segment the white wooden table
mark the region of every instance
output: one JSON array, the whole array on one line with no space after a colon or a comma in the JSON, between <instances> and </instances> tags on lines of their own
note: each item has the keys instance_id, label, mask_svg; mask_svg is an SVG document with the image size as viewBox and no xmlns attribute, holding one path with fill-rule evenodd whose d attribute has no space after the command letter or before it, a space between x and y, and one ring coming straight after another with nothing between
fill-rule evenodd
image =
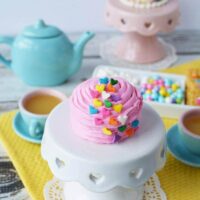
<instances>
[{"instance_id":1,"label":"white wooden table","mask_svg":"<svg viewBox=\"0 0 200 200\"><path fill-rule=\"evenodd\" d=\"M97 66L101 64L109 64L100 58L99 53L99 45L103 42L110 38L112 36L117 34L113 33L98 33L94 39L89 43L85 51L84 56L83 65L79 72L72 78L68 82L61 86L53 88L64 92L66 95L70 95L75 86L88 78L92 75L93 69ZM17 103L20 97L24 94L30 90L35 89L26 85L17 77L16 77L12 71L0 65L0 113L6 112L17 108ZM0 146L0 199L5 199L22 200L29 199L28 195L13 166L6 154L4 150ZM188 30L183 31L177 31L168 35L162 36L165 40L172 44L176 47L178 56L179 58L176 64L183 63L192 60L200 58L200 31ZM4 52L5 54L9 55L9 50L4 46L0 46L0 52ZM77 33L75 34L71 34L70 37L74 42L81 34Z\"/></svg>"}]
</instances>

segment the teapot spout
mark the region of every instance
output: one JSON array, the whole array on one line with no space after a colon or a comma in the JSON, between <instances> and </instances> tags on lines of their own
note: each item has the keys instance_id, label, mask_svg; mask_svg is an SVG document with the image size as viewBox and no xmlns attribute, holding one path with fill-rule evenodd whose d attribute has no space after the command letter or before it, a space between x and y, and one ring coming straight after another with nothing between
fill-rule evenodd
<instances>
[{"instance_id":1,"label":"teapot spout","mask_svg":"<svg viewBox=\"0 0 200 200\"><path fill-rule=\"evenodd\" d=\"M14 37L6 36L0 36L0 44L8 44L6 45L12 46L14 39ZM0 54L0 63L3 63L6 67L10 68L11 66L11 60L7 60L5 57Z\"/></svg>"},{"instance_id":2,"label":"teapot spout","mask_svg":"<svg viewBox=\"0 0 200 200\"><path fill-rule=\"evenodd\" d=\"M86 31L88 32L83 33L83 34L79 40L75 43L75 47L76 53L78 53L80 55L84 54L83 53L84 48L85 46L89 41L90 40L94 37L95 34L92 32Z\"/></svg>"},{"instance_id":3,"label":"teapot spout","mask_svg":"<svg viewBox=\"0 0 200 200\"><path fill-rule=\"evenodd\" d=\"M79 40L75 43L73 48L74 52L73 53L73 57L71 66L71 70L69 76L71 76L75 74L79 69L81 66L83 54L85 46L95 35L93 32L89 32L90 31L83 33L83 34Z\"/></svg>"}]
</instances>

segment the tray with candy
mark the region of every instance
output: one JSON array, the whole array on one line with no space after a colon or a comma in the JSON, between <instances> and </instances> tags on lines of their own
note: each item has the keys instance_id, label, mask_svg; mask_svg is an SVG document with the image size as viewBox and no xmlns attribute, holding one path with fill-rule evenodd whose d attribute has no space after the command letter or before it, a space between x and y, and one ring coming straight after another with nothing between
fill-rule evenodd
<instances>
[{"instance_id":1,"label":"tray with candy","mask_svg":"<svg viewBox=\"0 0 200 200\"><path fill-rule=\"evenodd\" d=\"M189 109L194 108L194 106L189 106L185 104L186 84L186 77L178 75L163 73L137 70L133 70L128 68L123 68L107 66L99 66L93 71L93 76L102 77L121 77L127 80L134 85L139 89L142 95L145 102L149 104L163 117L178 118L185 111Z\"/></svg>"}]
</instances>

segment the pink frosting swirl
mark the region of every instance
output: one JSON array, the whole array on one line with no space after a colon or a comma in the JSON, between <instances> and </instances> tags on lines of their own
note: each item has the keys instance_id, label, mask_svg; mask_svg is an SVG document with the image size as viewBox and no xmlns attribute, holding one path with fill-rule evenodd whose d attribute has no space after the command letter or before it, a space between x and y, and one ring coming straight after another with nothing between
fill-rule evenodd
<instances>
[{"instance_id":1,"label":"pink frosting swirl","mask_svg":"<svg viewBox=\"0 0 200 200\"><path fill-rule=\"evenodd\" d=\"M142 107L142 98L140 94L135 87L126 81L120 78L117 78L117 84L113 85L116 91L108 92L106 88L109 83L105 84L101 84L99 78L93 78L84 82L77 87L70 98L70 115L71 125L74 132L76 134L82 138L97 143L109 144L121 141L133 135L138 128L139 124L140 115ZM97 92L96 86L100 84L105 86L105 93L107 93L109 97L106 99L113 105L109 108L105 106L105 100L101 92ZM98 101L102 102L102 106L95 107L93 101L94 99L98 99ZM114 109L113 109L116 104L122 106L122 110L118 112ZM90 106L98 112L91 114L90 110ZM94 97L91 93L94 92L99 94L98 98ZM110 122L112 118L117 125Z\"/></svg>"}]
</instances>

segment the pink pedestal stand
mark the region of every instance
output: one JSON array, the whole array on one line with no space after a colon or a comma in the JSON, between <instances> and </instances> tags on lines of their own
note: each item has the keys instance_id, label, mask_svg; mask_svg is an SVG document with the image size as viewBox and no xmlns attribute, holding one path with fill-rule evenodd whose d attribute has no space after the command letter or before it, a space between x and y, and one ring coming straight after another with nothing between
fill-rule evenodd
<instances>
[{"instance_id":1,"label":"pink pedestal stand","mask_svg":"<svg viewBox=\"0 0 200 200\"><path fill-rule=\"evenodd\" d=\"M166 50L161 42L157 38L156 34L160 32L166 33L167 32L171 32L177 26L179 19L180 14L179 9L179 5L178 0L170 0L167 4L160 7L149 9L142 9L138 8L128 7L124 5L118 0L107 0L106 16L106 20L107 24L114 27L124 33L124 35L121 40L118 44L116 48L116 53L120 58L130 62L141 64L153 63L162 60L166 55Z\"/></svg>"}]
</instances>

